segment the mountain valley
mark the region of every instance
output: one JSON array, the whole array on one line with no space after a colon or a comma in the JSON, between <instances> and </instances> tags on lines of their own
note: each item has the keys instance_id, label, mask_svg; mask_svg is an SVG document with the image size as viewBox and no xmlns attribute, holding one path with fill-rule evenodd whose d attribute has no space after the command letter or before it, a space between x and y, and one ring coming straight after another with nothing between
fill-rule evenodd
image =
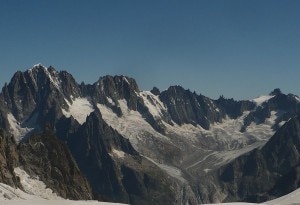
<instances>
[{"instance_id":1,"label":"mountain valley","mask_svg":"<svg viewBox=\"0 0 300 205\"><path fill-rule=\"evenodd\" d=\"M241 201L248 202L263 202L282 196L299 188L300 130L299 120L300 98L292 94L284 94L277 88L268 94L255 99L238 101L221 96L217 101L178 86L170 86L167 90L161 91L155 87L150 91L141 91L134 79L126 76L103 76L93 84L78 84L71 74L65 71L57 71L52 67L47 68L39 63L24 72L18 71L7 85L5 84L0 95L0 183L26 191L26 187L21 179L20 173L26 174L31 178L38 179L58 197L76 200L94 200L133 204L197 204ZM54 199L46 195L33 194L46 199Z\"/></svg>"}]
</instances>

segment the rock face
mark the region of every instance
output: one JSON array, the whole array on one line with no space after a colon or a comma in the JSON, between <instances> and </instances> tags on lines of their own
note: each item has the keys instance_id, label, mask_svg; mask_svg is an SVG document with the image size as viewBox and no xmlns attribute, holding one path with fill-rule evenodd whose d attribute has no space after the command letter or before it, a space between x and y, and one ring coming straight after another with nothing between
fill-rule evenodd
<instances>
[{"instance_id":1,"label":"rock face","mask_svg":"<svg viewBox=\"0 0 300 205\"><path fill-rule=\"evenodd\" d=\"M18 149L20 161L20 164L28 174L39 177L46 185L60 196L64 198L79 200L87 200L92 199L92 192L88 182L82 174L66 145L58 141L51 129L48 127L41 135L35 134L27 139L28 140L19 144Z\"/></svg>"},{"instance_id":2,"label":"rock face","mask_svg":"<svg viewBox=\"0 0 300 205\"><path fill-rule=\"evenodd\" d=\"M65 71L58 72L52 67L46 68L39 64L24 72L18 71L13 77L9 84L7 84L3 87L0 99L3 103L1 108L7 112L12 113L16 120L21 122L26 126L34 126L42 128L47 124L51 124L54 125L56 120L62 116L61 108L67 108L66 101L67 100L71 101L71 96L76 97L80 96L80 91L78 86L73 77Z\"/></svg>"},{"instance_id":3,"label":"rock face","mask_svg":"<svg viewBox=\"0 0 300 205\"><path fill-rule=\"evenodd\" d=\"M88 90L87 94L89 95L99 103L103 103L108 105L112 105L118 101L116 100L125 99L126 99L128 103L129 108L133 110L137 110L138 108L139 100L136 94L136 93L140 92L139 91L136 81L134 79L124 76L106 76L101 78ZM111 98L112 100L113 101L109 102L107 97Z\"/></svg>"},{"instance_id":4,"label":"rock face","mask_svg":"<svg viewBox=\"0 0 300 205\"><path fill-rule=\"evenodd\" d=\"M14 172L14 168L17 164L19 159L18 157L17 146L15 141L13 137L5 132L4 130L0 129L0 182L3 183L7 184L13 187L21 187L19 180L16 176Z\"/></svg>"},{"instance_id":5,"label":"rock face","mask_svg":"<svg viewBox=\"0 0 300 205\"><path fill-rule=\"evenodd\" d=\"M67 143L80 168L90 181L93 188L94 193L105 198L114 199L115 201L124 200L124 190L121 189L113 161L109 154L112 150L114 145L116 149L123 151L122 148L129 154L138 155L128 142L113 130L103 123L100 116L93 113L88 118L85 124L73 133L58 134L62 136L70 135L68 138Z\"/></svg>"},{"instance_id":6,"label":"rock face","mask_svg":"<svg viewBox=\"0 0 300 205\"><path fill-rule=\"evenodd\" d=\"M178 124L181 125L185 123L188 124L192 124L196 125L198 124L205 129L209 129L211 123L216 122L220 122L224 116L217 110L218 108L214 102L208 98L204 96L199 96L195 93L188 90L184 90L181 86L171 86L169 89L161 93L159 97L166 106L173 121Z\"/></svg>"},{"instance_id":7,"label":"rock face","mask_svg":"<svg viewBox=\"0 0 300 205\"><path fill-rule=\"evenodd\" d=\"M276 133L265 145L262 149L257 149L245 155L238 158L227 165L220 170L219 173L222 189L226 191L226 197L225 201L238 201L261 202L284 195L294 190L299 187L300 181L300 116L293 118L281 128Z\"/></svg>"},{"instance_id":8,"label":"rock face","mask_svg":"<svg viewBox=\"0 0 300 205\"><path fill-rule=\"evenodd\" d=\"M217 101L216 99L216 103L221 109L221 110L229 116L233 118L236 118L240 116L246 111L250 111L254 109L256 104L250 101L236 101L233 99L227 99L222 96L220 96L220 97Z\"/></svg>"},{"instance_id":9,"label":"rock face","mask_svg":"<svg viewBox=\"0 0 300 205\"><path fill-rule=\"evenodd\" d=\"M85 177L81 173L75 161L69 151L66 145L62 144L48 128L41 136L36 134L29 138L27 142L23 142L18 145L16 143L13 136L9 135L2 130L0 130L0 158L1 162L0 173L0 182L7 184L13 187L23 189L19 179L14 172L14 168L18 167L22 167L26 172L32 176L37 176L51 189L60 196L69 199L92 199L92 191Z\"/></svg>"}]
</instances>

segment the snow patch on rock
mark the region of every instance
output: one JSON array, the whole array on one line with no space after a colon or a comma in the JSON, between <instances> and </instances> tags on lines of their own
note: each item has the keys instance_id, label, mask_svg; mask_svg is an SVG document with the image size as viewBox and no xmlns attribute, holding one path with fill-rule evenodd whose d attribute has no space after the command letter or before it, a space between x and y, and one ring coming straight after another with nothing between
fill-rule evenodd
<instances>
[{"instance_id":1,"label":"snow patch on rock","mask_svg":"<svg viewBox=\"0 0 300 205\"><path fill-rule=\"evenodd\" d=\"M138 149L138 143L140 139L145 137L145 134L149 134L157 137L161 139L169 141L169 139L165 136L161 134L154 130L148 122L143 118L139 112L132 110L129 109L127 105L127 101L125 99L119 100L118 99L118 103L123 115L120 117L109 108L106 106L102 104L96 104L99 109L101 113L103 118L111 127L115 129L121 134L125 137L129 139L133 146Z\"/></svg>"},{"instance_id":2,"label":"snow patch on rock","mask_svg":"<svg viewBox=\"0 0 300 205\"><path fill-rule=\"evenodd\" d=\"M17 142L20 142L22 138L32 131L35 128L22 127L21 125L15 118L15 117L10 113L7 114L7 119L9 123L10 127L10 131L14 136L14 137Z\"/></svg>"},{"instance_id":3,"label":"snow patch on rock","mask_svg":"<svg viewBox=\"0 0 300 205\"><path fill-rule=\"evenodd\" d=\"M114 101L111 99L113 98L107 97L108 102L112 105L115 105Z\"/></svg>"},{"instance_id":4,"label":"snow patch on rock","mask_svg":"<svg viewBox=\"0 0 300 205\"><path fill-rule=\"evenodd\" d=\"M32 195L39 197L43 199L60 199L62 198L56 195L51 189L47 188L44 182L40 181L38 177L34 178L28 175L25 171L18 167L14 169L15 174L20 178L20 181L26 193Z\"/></svg>"},{"instance_id":5,"label":"snow patch on rock","mask_svg":"<svg viewBox=\"0 0 300 205\"><path fill-rule=\"evenodd\" d=\"M270 96L268 95L265 95L261 96L252 100L250 100L258 105L256 106L259 106L263 104L265 102L266 102L275 96L275 95Z\"/></svg>"},{"instance_id":6,"label":"snow patch on rock","mask_svg":"<svg viewBox=\"0 0 300 205\"><path fill-rule=\"evenodd\" d=\"M116 157L119 158L124 158L125 157L125 153L122 151L116 149L112 149L111 155Z\"/></svg>"},{"instance_id":7,"label":"snow patch on rock","mask_svg":"<svg viewBox=\"0 0 300 205\"><path fill-rule=\"evenodd\" d=\"M150 113L151 113L153 117L159 118L163 116L162 111L165 110L165 111L167 110L163 103L160 101L159 97L153 94L149 91L143 91L141 92L140 93L140 98L141 96L143 100Z\"/></svg>"},{"instance_id":8,"label":"snow patch on rock","mask_svg":"<svg viewBox=\"0 0 300 205\"><path fill-rule=\"evenodd\" d=\"M69 117L73 116L78 122L78 123L82 124L86 121L86 117L92 112L94 111L93 105L91 104L90 99L90 98L86 97L88 98L75 98L71 103L67 100L65 100L69 107L69 110L62 109L63 114L67 117Z\"/></svg>"},{"instance_id":9,"label":"snow patch on rock","mask_svg":"<svg viewBox=\"0 0 300 205\"><path fill-rule=\"evenodd\" d=\"M39 197L26 193L18 188L14 188L8 185L1 183L0 184L0 198L1 204L10 204L13 202L8 202L8 200L28 200L39 199Z\"/></svg>"}]
</instances>

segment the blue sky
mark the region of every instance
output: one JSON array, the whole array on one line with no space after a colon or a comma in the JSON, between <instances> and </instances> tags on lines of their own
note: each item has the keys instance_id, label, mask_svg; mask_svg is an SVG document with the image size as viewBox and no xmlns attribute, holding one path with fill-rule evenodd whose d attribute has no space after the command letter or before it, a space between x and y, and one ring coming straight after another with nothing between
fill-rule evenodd
<instances>
[{"instance_id":1,"label":"blue sky","mask_svg":"<svg viewBox=\"0 0 300 205\"><path fill-rule=\"evenodd\" d=\"M254 0L209 0L205 1L197 0L95 0L84 1L74 0L54 0L50 1L32 0L2 0L0 6L0 86L8 82L16 70L25 70L37 63L41 63L48 67L52 65L58 70L66 70L74 75L78 82L94 83L100 76L122 74L136 78L141 90L150 90L154 85L163 90L172 85L179 85L216 99L222 94L226 97L232 97L238 99L250 99L262 94L267 94L273 89L279 87L286 93L300 94L300 1Z\"/></svg>"}]
</instances>

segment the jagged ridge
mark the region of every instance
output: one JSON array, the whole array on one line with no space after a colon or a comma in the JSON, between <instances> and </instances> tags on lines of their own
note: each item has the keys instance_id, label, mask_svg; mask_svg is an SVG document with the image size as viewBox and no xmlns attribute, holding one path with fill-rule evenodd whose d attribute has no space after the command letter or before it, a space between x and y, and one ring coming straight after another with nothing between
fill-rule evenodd
<instances>
[{"instance_id":1,"label":"jagged ridge","mask_svg":"<svg viewBox=\"0 0 300 205\"><path fill-rule=\"evenodd\" d=\"M72 76L65 71L58 72L52 67L46 68L41 65L36 65L31 69L24 72L16 72L10 83L5 85L0 96L0 126L14 135L21 144L26 144L33 132L41 133L47 124L54 129L57 138L65 142L75 159L81 171L85 174L93 189L95 196L112 201L120 201L135 204L145 204L166 201L178 204L188 202L193 203L213 201L213 197L199 198L198 188L190 189L195 186L194 181L209 172L215 170L237 157L265 143L279 127L299 110L299 98L293 94L286 95L276 90L266 97L248 101L236 101L232 99L227 99L221 96L217 101L178 86L172 86L162 93L155 87L151 92L140 91L134 79L124 76L103 76L93 85L78 84ZM133 181L134 186L128 184L128 180Z\"/></svg>"}]
</instances>

